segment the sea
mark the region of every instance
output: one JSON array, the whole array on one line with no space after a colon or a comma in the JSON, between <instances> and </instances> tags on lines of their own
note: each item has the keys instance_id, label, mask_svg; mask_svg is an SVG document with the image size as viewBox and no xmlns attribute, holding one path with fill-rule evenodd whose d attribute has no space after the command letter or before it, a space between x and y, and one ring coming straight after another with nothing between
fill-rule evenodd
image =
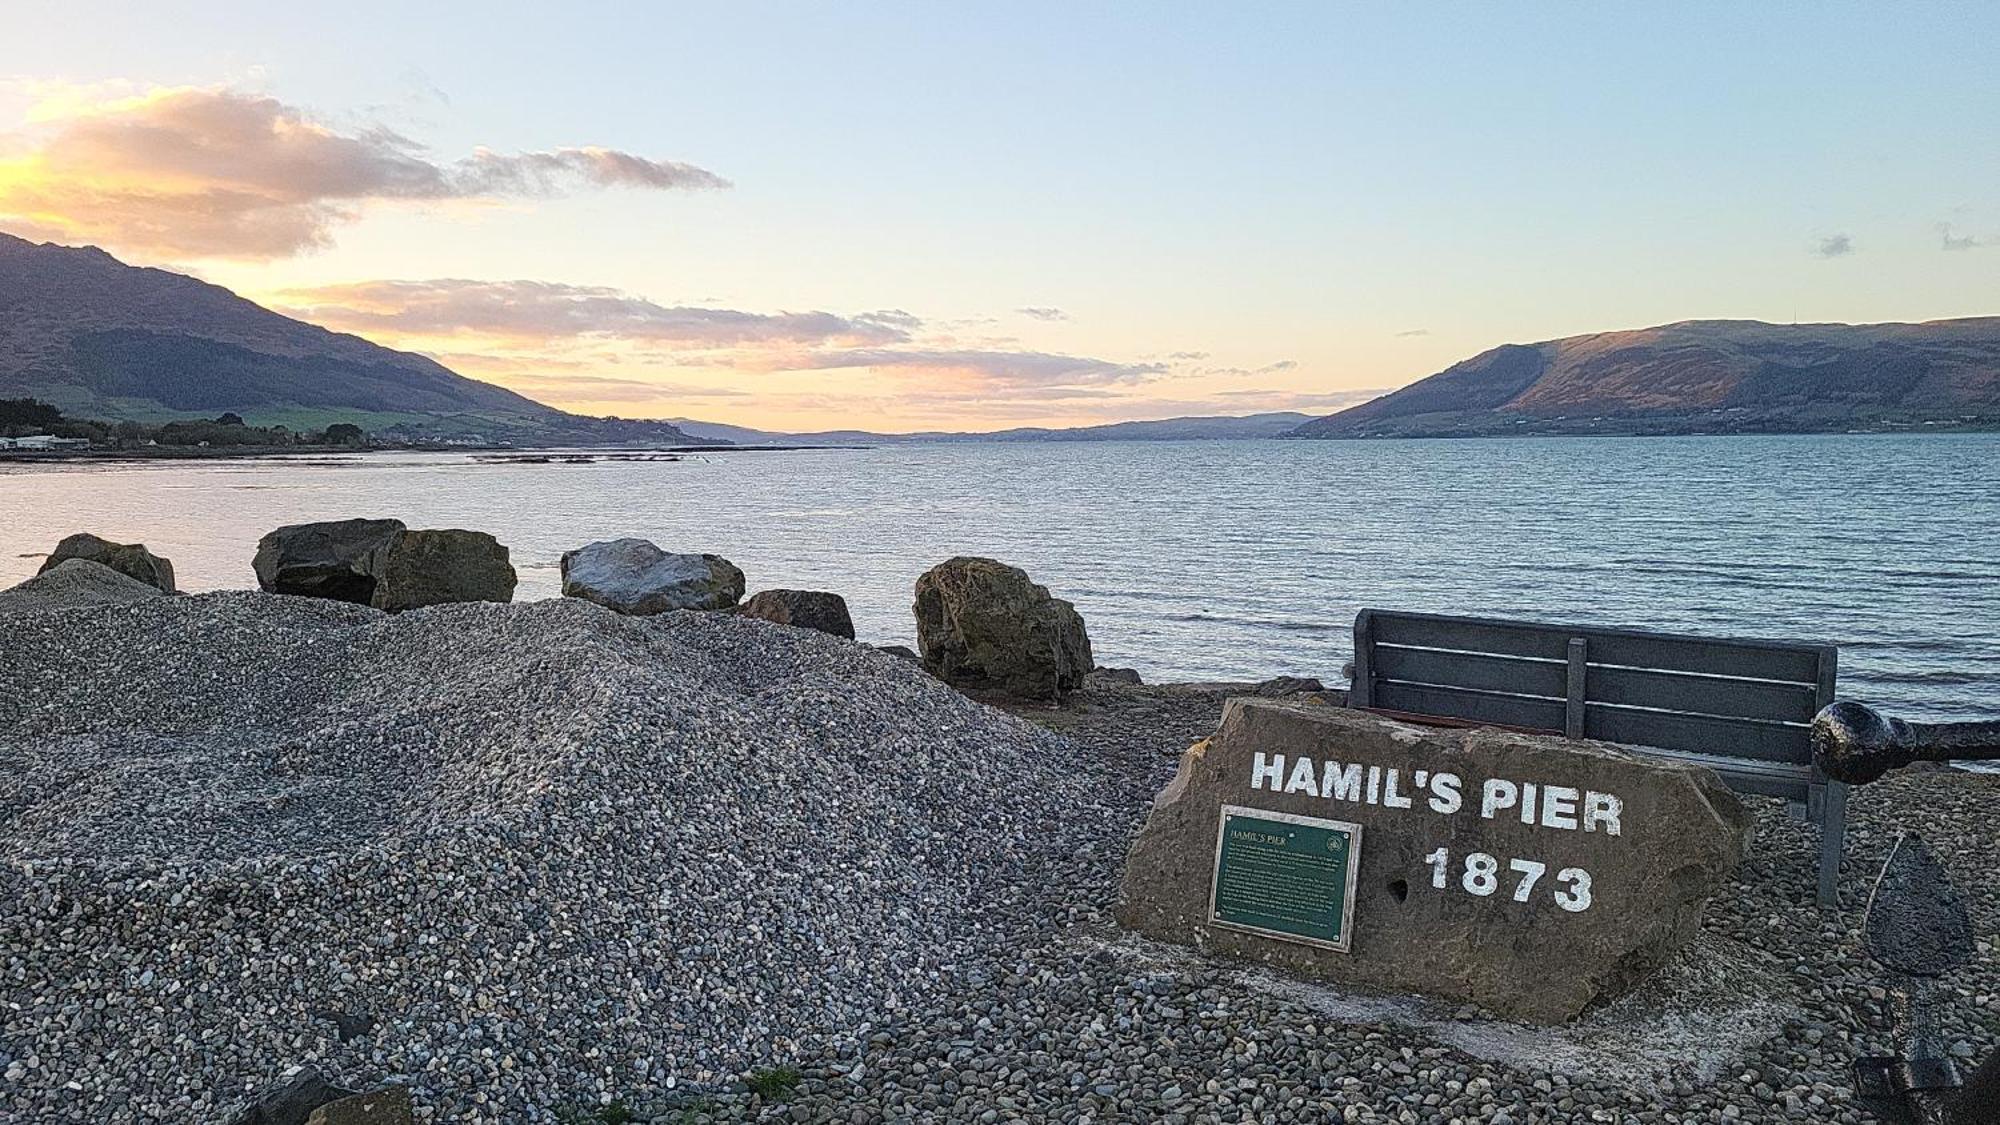
<instances>
[{"instance_id":1,"label":"sea","mask_svg":"<svg viewBox=\"0 0 2000 1125\"><path fill-rule=\"evenodd\" d=\"M172 559L184 590L255 587L251 561L259 536L280 524L361 516L488 531L508 545L521 578L517 600L560 596L560 554L590 541L636 535L669 550L723 554L747 572L749 588L810 588L842 593L865 642L913 644L912 584L926 568L955 555L987 555L1020 566L1083 613L1099 664L1135 668L1150 682L1317 676L1332 684L1351 655L1351 622L1363 606L1840 644L1840 694L1915 720L2000 718L2000 434L1448 440L968 443L686 454L682 459L523 463L452 452L398 452L268 459L0 465L0 586L30 577L59 538L78 529L145 544Z\"/></svg>"}]
</instances>

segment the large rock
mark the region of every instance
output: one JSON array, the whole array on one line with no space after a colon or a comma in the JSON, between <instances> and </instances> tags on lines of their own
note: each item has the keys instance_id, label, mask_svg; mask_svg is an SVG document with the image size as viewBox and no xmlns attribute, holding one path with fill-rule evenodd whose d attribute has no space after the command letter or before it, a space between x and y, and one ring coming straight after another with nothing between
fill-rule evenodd
<instances>
[{"instance_id":1,"label":"large rock","mask_svg":"<svg viewBox=\"0 0 2000 1125\"><path fill-rule=\"evenodd\" d=\"M782 624L815 630L851 640L856 636L845 600L838 594L820 591L776 589L757 592L742 608L743 615Z\"/></svg>"},{"instance_id":2,"label":"large rock","mask_svg":"<svg viewBox=\"0 0 2000 1125\"><path fill-rule=\"evenodd\" d=\"M398 535L384 558L370 603L380 610L397 611L438 604L476 601L510 603L517 583L516 573L509 561L509 550L488 533L456 529L407 530Z\"/></svg>"},{"instance_id":3,"label":"large rock","mask_svg":"<svg viewBox=\"0 0 2000 1125\"><path fill-rule=\"evenodd\" d=\"M105 566L121 574L170 594L176 592L173 566L168 559L153 554L144 545L115 543L90 533L77 533L64 538L42 564L39 572L46 572L71 559L82 559Z\"/></svg>"},{"instance_id":4,"label":"large rock","mask_svg":"<svg viewBox=\"0 0 2000 1125\"><path fill-rule=\"evenodd\" d=\"M1291 676L1287 675L1275 677L1255 684L1255 692L1260 696L1273 698L1321 692L1325 690L1322 682L1316 678Z\"/></svg>"},{"instance_id":5,"label":"large rock","mask_svg":"<svg viewBox=\"0 0 2000 1125\"><path fill-rule=\"evenodd\" d=\"M959 557L936 566L916 580L914 609L920 650L926 667L943 680L964 687L1000 690L1023 698L1049 699L1079 687L1094 665L1084 621L1069 602L1053 598L1045 587L1033 583L1024 571L991 559Z\"/></svg>"},{"instance_id":6,"label":"large rock","mask_svg":"<svg viewBox=\"0 0 2000 1125\"><path fill-rule=\"evenodd\" d=\"M727 560L712 554L667 553L645 539L625 539L593 543L565 553L561 559L563 595L581 598L626 614L647 615L682 609L717 610L734 607L744 594L744 573Z\"/></svg>"},{"instance_id":7,"label":"large rock","mask_svg":"<svg viewBox=\"0 0 2000 1125\"><path fill-rule=\"evenodd\" d=\"M1428 994L1478 1004L1507 1019L1558 1023L1631 988L1695 935L1707 900L1724 886L1745 850L1750 819L1738 799L1706 769L1642 757L1614 745L1485 729L1432 729L1323 705L1242 698L1228 701L1218 734L1186 751L1175 779L1162 791L1128 858L1117 916L1124 925L1151 937L1265 965L1306 979ZM1337 896L1326 894L1334 844L1309 823L1234 820L1229 845L1246 858L1222 887L1216 880L1224 806L1359 825L1355 884L1345 952L1268 932L1328 936L1340 912ZM1211 917L1212 893L1222 895L1226 918Z\"/></svg>"},{"instance_id":8,"label":"large rock","mask_svg":"<svg viewBox=\"0 0 2000 1125\"><path fill-rule=\"evenodd\" d=\"M283 526L261 537L253 564L261 589L269 592L370 604L390 551L406 527L399 519L351 519Z\"/></svg>"}]
</instances>

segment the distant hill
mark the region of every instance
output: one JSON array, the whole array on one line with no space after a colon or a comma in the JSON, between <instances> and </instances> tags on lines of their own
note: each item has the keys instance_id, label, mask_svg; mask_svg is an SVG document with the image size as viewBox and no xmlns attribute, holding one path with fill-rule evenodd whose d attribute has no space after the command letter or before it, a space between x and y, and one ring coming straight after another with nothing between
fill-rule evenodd
<instances>
[{"instance_id":1,"label":"distant hill","mask_svg":"<svg viewBox=\"0 0 2000 1125\"><path fill-rule=\"evenodd\" d=\"M899 433L847 430L794 433L760 430L682 418L670 420L687 433L745 444L890 444L920 442L960 442L971 443L1040 441L1177 440L1219 440L1279 437L1310 421L1312 416L1296 412L1274 412L1243 416L1191 416L1152 421L1133 421L1069 428L1018 428L993 432L934 431Z\"/></svg>"},{"instance_id":2,"label":"distant hill","mask_svg":"<svg viewBox=\"0 0 2000 1125\"><path fill-rule=\"evenodd\" d=\"M223 288L169 271L128 266L97 248L34 243L0 233L0 398L32 397L54 404L73 417L154 422L235 412L251 424L317 428L336 421L352 421L368 430L447 435L479 434L497 440L701 443L665 424L588 418L569 414L499 387L462 376L426 357L381 346L274 313Z\"/></svg>"},{"instance_id":3,"label":"distant hill","mask_svg":"<svg viewBox=\"0 0 2000 1125\"><path fill-rule=\"evenodd\" d=\"M1850 325L1836 324L1778 325L1752 321L1689 321L1659 327L1497 347L1385 396L1300 426L1290 436L1315 438L1461 436L1513 434L1658 434L2000 427L2000 316L1903 324Z\"/></svg>"}]
</instances>

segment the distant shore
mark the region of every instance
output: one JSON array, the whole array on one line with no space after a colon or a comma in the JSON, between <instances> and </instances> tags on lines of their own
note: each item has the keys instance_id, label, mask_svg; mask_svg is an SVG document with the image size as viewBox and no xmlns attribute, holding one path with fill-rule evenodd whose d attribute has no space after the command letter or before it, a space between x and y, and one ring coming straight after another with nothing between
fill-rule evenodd
<instances>
[{"instance_id":1,"label":"distant shore","mask_svg":"<svg viewBox=\"0 0 2000 1125\"><path fill-rule=\"evenodd\" d=\"M0 465L90 464L119 462L260 460L395 453L448 453L507 458L573 457L595 459L630 459L636 455L668 455L826 451L855 451L922 444L1007 446L1100 444L1165 445L1160 439L1013 439L995 441L900 439L874 443L812 443L646 446L591 446L425 445L391 446L311 445L202 447L160 446L130 449L0 450ZM1414 432L1360 432L1266 437L1179 439L1187 442L1226 443L1239 441L1346 442L1584 438L1672 439L1685 438L1960 436L2000 433L2000 421L1967 424L1839 430L1725 429L1596 430L1592 429L1423 430Z\"/></svg>"},{"instance_id":2,"label":"distant shore","mask_svg":"<svg viewBox=\"0 0 2000 1125\"><path fill-rule=\"evenodd\" d=\"M580 458L594 460L653 459L660 455L863 450L869 445L688 445L653 447L615 446L611 447L433 446L375 447L336 446L150 447L139 449L111 449L0 451L0 464L69 464L109 462L251 460L399 453L453 453L515 461L555 458Z\"/></svg>"}]
</instances>

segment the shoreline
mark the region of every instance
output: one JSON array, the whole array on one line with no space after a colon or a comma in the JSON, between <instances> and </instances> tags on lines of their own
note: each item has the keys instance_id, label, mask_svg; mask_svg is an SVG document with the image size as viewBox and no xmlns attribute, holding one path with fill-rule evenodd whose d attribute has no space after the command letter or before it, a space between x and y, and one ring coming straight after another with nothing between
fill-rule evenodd
<instances>
[{"instance_id":1,"label":"shoreline","mask_svg":"<svg viewBox=\"0 0 2000 1125\"><path fill-rule=\"evenodd\" d=\"M903 438L878 444L829 444L819 443L743 445L585 446L420 445L387 447L303 446L57 450L39 451L0 450L0 465L20 465L173 461L278 460L301 456L363 456L371 454L432 453L535 456L572 454L610 458L611 454L692 454L833 451L861 451L908 446L1032 447L1036 446L1153 445L1264 442L1302 443L1556 439L1631 439L1640 440L1730 438L1962 437L2000 434L2000 423L1975 425L1846 430L1754 430L1495 432L1457 433L1280 435L1268 437L1190 438L1012 439L988 441L962 438L930 441Z\"/></svg>"},{"instance_id":2,"label":"shoreline","mask_svg":"<svg viewBox=\"0 0 2000 1125\"><path fill-rule=\"evenodd\" d=\"M447 1022L483 1027L475 989L464 1014L429 1007L433 950L499 971L510 963L560 977L598 964L638 924L661 953L733 938L729 902L752 903L772 942L842 901L866 865L819 890L784 890L786 868L750 869L685 913L611 924L647 898L594 900L615 913L576 932L585 960L532 944L517 954L455 952L456 923L391 932L434 933L441 945L333 946L354 982L304 968L270 977L272 987L308 986L241 1034L301 1040L306 1052L251 1050L207 1081L219 1107L267 1068L315 1059L345 1083L410 1082L423 1121L583 1121L612 1104L647 1122L948 1120L1347 1120L1588 1121L1734 1112L1742 1121L1862 1121L1847 1088L1847 1062L1887 1045L1858 926L1875 870L1898 830L1918 823L1966 893L1978 934L2000 931L2000 901L1982 877L2000 861L1990 817L2000 778L1966 773L1910 773L1855 792L1838 913L1813 907L1813 831L1757 798L1752 855L1707 912L1700 945L1653 989L1552 1033L1494 1021L1473 1010L1288 982L1130 937L1110 922L1126 848L1186 746L1209 733L1236 684L1132 685L1099 675L1057 704L975 702L901 660L832 638L723 614L627 618L570 601L442 606L394 616L342 604L233 591L0 617L0 674L28 686L0 735L0 793L86 752L148 770L118 739L205 771L272 737L308 776L367 786L372 768L403 770L439 737L478 755L489 737L512 739L496 795L526 771L551 778L543 814L517 823L510 801L467 822L467 873L502 872L500 881L443 916L477 918L509 901L510 871L598 824L626 857L658 809L640 790L576 788L650 743L623 741L627 700L542 687L551 675L599 683L593 663L629 648L601 681L667 672L686 694L670 727L707 731L672 777L677 788L706 784L688 769L706 758L755 833L769 834L798 808L815 853L845 847L846 831L887 832L898 818L973 814L992 801L1029 810L979 906L948 924L972 943L948 962L905 967L887 995L853 982L826 995L839 1012L760 1036L596 1086L559 1070L491 1070L479 1047L436 1038ZM39 1102L76 1072L63 1042L78 1033L32 989L22 1011L0 1018L0 1055L42 1064L0 1084L0 1109L68 1113L97 1087ZM119 860L103 872L143 891L125 914L190 947L261 928L253 896L221 930L206 890L173 909L180 862ZM95 860L23 852L32 833L77 830L31 812L0 833L0 877L21 894L56 876L63 897L96 895ZM1946 1041L1968 1058L1984 1057L2000 1035L2000 971L1986 942L1946 1008ZM279 934L307 941L336 905L398 869L338 848L313 861L322 890L287 907ZM846 973L848 941L827 917L780 965L749 966L764 1011L822 991L786 972ZM200 816L171 837L187 793L140 788L156 842L121 841L117 855L210 844ZM514 1049L561 1055L622 1024L543 1024L539 1011ZM394 845L435 879L456 870L456 829ZM513 730L512 707L596 748L551 774L550 735ZM333 797L301 789L236 830L250 840ZM123 977L71 979L57 995L104 989L141 996L181 975L159 963L159 985ZM311 1011L365 1012L373 1030L347 1043ZM866 816L828 814L888 783L912 789ZM84 772L73 782L93 819L117 801ZM842 764L898 745L903 777ZM958 910L898 879L884 903L928 901L931 915ZM724 746L771 723L773 742L740 761ZM126 1008L122 1000L101 1018L177 1021L176 1008ZM610 983L578 978L566 994L592 1011ZM426 802L382 823L395 840L419 828ZM980 860L940 840L935 873ZM284 885L277 853L253 866L259 884ZM810 787L794 783L773 752L816 770ZM445 1051L443 1072L412 1066L416 1051ZM983 770L980 781L936 788L952 770ZM668 888L700 868L662 869ZM671 962L640 959L635 972L666 972ZM257 773L204 786L264 785ZM379 758L379 737L410 748ZM887 922L875 945L904 940Z\"/></svg>"},{"instance_id":3,"label":"shoreline","mask_svg":"<svg viewBox=\"0 0 2000 1125\"><path fill-rule=\"evenodd\" d=\"M155 461L283 460L288 458L413 453L461 454L474 457L531 458L572 454L609 460L620 459L617 455L684 454L863 450L873 446L833 445L714 446L708 445L636 446L451 446L362 447L346 446L290 446L201 448L171 447L128 450L102 450L0 451L0 464L57 464Z\"/></svg>"}]
</instances>

